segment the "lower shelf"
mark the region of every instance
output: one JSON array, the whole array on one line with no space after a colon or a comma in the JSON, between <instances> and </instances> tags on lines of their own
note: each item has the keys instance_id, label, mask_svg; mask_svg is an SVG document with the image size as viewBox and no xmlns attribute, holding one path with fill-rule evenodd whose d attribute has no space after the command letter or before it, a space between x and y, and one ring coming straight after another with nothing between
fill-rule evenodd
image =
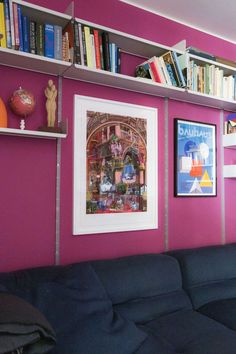
<instances>
[{"instance_id":1,"label":"lower shelf","mask_svg":"<svg viewBox=\"0 0 236 354\"><path fill-rule=\"evenodd\" d=\"M42 131L24 130L8 128L0 128L0 135L18 136L23 137L31 137L38 138L51 139L66 138L68 134L64 133L58 133Z\"/></svg>"},{"instance_id":2,"label":"lower shelf","mask_svg":"<svg viewBox=\"0 0 236 354\"><path fill-rule=\"evenodd\" d=\"M223 174L224 178L236 178L236 165L224 165L223 170Z\"/></svg>"}]
</instances>

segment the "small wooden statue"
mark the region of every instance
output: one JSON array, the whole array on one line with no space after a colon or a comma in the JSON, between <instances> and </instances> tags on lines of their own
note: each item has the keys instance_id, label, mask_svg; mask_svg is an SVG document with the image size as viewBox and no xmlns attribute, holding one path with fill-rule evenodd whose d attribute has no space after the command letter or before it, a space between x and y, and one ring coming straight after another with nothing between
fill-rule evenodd
<instances>
[{"instance_id":1,"label":"small wooden statue","mask_svg":"<svg viewBox=\"0 0 236 354\"><path fill-rule=\"evenodd\" d=\"M48 80L48 85L44 92L47 99L46 104L47 115L47 119L48 127L53 128L54 128L56 117L56 110L57 106L56 104L57 90L52 80Z\"/></svg>"}]
</instances>

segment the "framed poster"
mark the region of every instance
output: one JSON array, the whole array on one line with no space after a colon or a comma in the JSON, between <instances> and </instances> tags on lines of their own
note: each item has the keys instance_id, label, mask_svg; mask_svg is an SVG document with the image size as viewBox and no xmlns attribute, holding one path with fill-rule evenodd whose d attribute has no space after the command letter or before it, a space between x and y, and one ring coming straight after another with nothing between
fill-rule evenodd
<instances>
[{"instance_id":1,"label":"framed poster","mask_svg":"<svg viewBox=\"0 0 236 354\"><path fill-rule=\"evenodd\" d=\"M114 101L75 95L74 100L74 177L73 220L73 234L76 235L148 229L156 229L158 224L157 195L157 177L157 109Z\"/></svg>"},{"instance_id":2,"label":"framed poster","mask_svg":"<svg viewBox=\"0 0 236 354\"><path fill-rule=\"evenodd\" d=\"M175 126L174 133L175 163L175 196L179 197L186 196L190 197L195 196L201 197L208 196L216 196L216 125L197 122L177 118L173 121Z\"/></svg>"}]
</instances>

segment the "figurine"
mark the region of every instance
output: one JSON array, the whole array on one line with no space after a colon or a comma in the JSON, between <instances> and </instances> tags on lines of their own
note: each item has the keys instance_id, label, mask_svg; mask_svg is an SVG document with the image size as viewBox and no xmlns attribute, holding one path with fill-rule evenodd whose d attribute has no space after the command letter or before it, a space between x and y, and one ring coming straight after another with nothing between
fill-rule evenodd
<instances>
[{"instance_id":1,"label":"figurine","mask_svg":"<svg viewBox=\"0 0 236 354\"><path fill-rule=\"evenodd\" d=\"M48 80L48 85L44 92L47 99L46 103L47 117L48 127L52 127L53 128L55 124L55 120L56 108L57 107L56 104L57 90L52 80Z\"/></svg>"}]
</instances>

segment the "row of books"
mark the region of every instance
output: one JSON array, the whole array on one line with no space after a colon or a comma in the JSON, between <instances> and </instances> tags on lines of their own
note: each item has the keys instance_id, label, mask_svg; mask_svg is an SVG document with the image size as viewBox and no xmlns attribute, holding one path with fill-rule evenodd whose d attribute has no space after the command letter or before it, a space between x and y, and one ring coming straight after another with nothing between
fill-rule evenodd
<instances>
[{"instance_id":1,"label":"row of books","mask_svg":"<svg viewBox=\"0 0 236 354\"><path fill-rule=\"evenodd\" d=\"M74 49L74 63L87 66L91 68L104 70L116 73L120 73L120 56L121 50L114 42L110 41L109 33L77 22L76 20L72 20L71 23L72 28L69 32L70 41Z\"/></svg>"},{"instance_id":2,"label":"row of books","mask_svg":"<svg viewBox=\"0 0 236 354\"><path fill-rule=\"evenodd\" d=\"M0 0L0 32L2 35L0 38L0 46L4 48L8 48L57 59L75 63L93 68L106 70L117 73L120 72L120 48L114 43L109 40L109 33L82 24L73 19L64 27L57 25L35 21L24 14L24 7L9 0Z\"/></svg>"},{"instance_id":3,"label":"row of books","mask_svg":"<svg viewBox=\"0 0 236 354\"><path fill-rule=\"evenodd\" d=\"M136 77L150 78L155 82L172 86L179 87L187 87L187 80L186 75L187 71L186 56L185 54L178 56L175 51L169 51L162 55L158 57L154 56L143 63L137 66L135 72Z\"/></svg>"},{"instance_id":4,"label":"row of books","mask_svg":"<svg viewBox=\"0 0 236 354\"><path fill-rule=\"evenodd\" d=\"M71 56L69 50L69 42L68 33L63 30L61 26L48 23L38 22L35 21L24 14L24 7L9 0L0 0L0 32L2 35L0 47L12 49L57 59L71 61Z\"/></svg>"},{"instance_id":5,"label":"row of books","mask_svg":"<svg viewBox=\"0 0 236 354\"><path fill-rule=\"evenodd\" d=\"M236 99L236 75L224 75L224 70L213 64L198 65L194 60L190 60L189 71L189 76L188 74L189 79L188 83L189 89L198 92L216 96L221 97L225 99L234 100Z\"/></svg>"}]
</instances>

